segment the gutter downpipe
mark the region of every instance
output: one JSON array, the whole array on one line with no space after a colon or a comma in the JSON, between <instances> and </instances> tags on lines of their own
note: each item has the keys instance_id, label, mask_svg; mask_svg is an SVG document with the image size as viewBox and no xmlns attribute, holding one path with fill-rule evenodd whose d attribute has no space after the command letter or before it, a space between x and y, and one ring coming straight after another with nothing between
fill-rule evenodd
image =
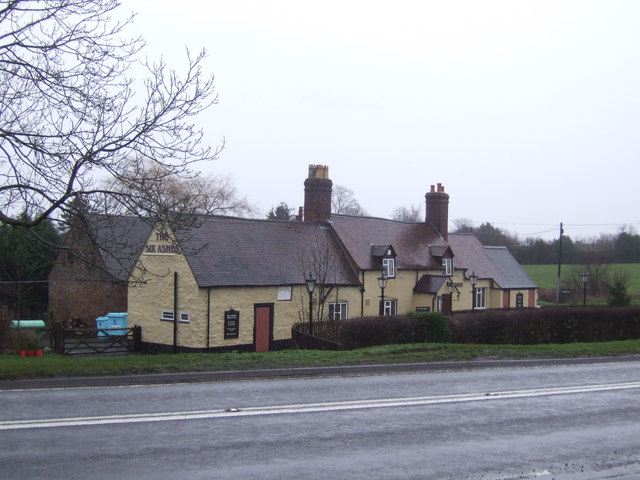
<instances>
[{"instance_id":1,"label":"gutter downpipe","mask_svg":"<svg viewBox=\"0 0 640 480\"><path fill-rule=\"evenodd\" d=\"M364 303L365 283L365 272L363 269L362 274L362 278L360 290L361 298L361 311L360 316L363 317L364 315Z\"/></svg>"},{"instance_id":2,"label":"gutter downpipe","mask_svg":"<svg viewBox=\"0 0 640 480\"><path fill-rule=\"evenodd\" d=\"M210 348L210 336L211 314L211 295L212 287L209 287L208 291L207 302L207 334L206 347L207 353L209 352Z\"/></svg>"},{"instance_id":3,"label":"gutter downpipe","mask_svg":"<svg viewBox=\"0 0 640 480\"><path fill-rule=\"evenodd\" d=\"M177 353L177 347L178 325L178 317L179 319L178 310L178 272L174 272L174 313L173 344L173 353Z\"/></svg>"}]
</instances>

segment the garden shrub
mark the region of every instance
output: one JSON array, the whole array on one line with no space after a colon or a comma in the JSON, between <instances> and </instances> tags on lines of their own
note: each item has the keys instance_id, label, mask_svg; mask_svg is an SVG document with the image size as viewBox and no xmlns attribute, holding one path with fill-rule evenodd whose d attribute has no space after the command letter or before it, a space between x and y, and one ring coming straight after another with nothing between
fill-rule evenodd
<instances>
[{"instance_id":1,"label":"garden shrub","mask_svg":"<svg viewBox=\"0 0 640 480\"><path fill-rule=\"evenodd\" d=\"M627 306L631 305L631 296L628 292L628 280L624 274L616 274L608 288L609 293L607 303L611 306Z\"/></svg>"},{"instance_id":2,"label":"garden shrub","mask_svg":"<svg viewBox=\"0 0 640 480\"><path fill-rule=\"evenodd\" d=\"M449 326L447 317L440 312L423 312L409 314L417 319L419 334L419 341L423 342L440 343L448 343L451 339L451 332Z\"/></svg>"}]
</instances>

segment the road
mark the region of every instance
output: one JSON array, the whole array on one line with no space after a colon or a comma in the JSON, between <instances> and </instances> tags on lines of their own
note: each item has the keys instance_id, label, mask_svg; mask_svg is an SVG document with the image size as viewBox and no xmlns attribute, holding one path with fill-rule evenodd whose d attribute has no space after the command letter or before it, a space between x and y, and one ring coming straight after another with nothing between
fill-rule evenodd
<instances>
[{"instance_id":1,"label":"road","mask_svg":"<svg viewBox=\"0 0 640 480\"><path fill-rule=\"evenodd\" d=\"M0 479L244 479L444 479L497 480L526 479L559 480L640 479L640 363L624 363L450 371L421 373L142 386L0 391Z\"/></svg>"}]
</instances>

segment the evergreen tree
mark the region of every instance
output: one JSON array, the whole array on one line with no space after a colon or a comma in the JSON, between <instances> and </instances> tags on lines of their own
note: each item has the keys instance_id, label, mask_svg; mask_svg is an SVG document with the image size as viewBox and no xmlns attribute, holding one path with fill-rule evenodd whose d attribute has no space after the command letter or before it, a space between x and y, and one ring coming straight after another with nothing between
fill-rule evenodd
<instances>
[{"instance_id":1,"label":"evergreen tree","mask_svg":"<svg viewBox=\"0 0 640 480\"><path fill-rule=\"evenodd\" d=\"M293 209L288 206L286 202L282 202L276 207L272 207L270 211L266 215L267 219L272 220L290 220L292 216Z\"/></svg>"},{"instance_id":2,"label":"evergreen tree","mask_svg":"<svg viewBox=\"0 0 640 480\"><path fill-rule=\"evenodd\" d=\"M627 306L631 304L631 297L627 291L628 285L628 277L621 272L616 272L609 288L608 304L611 306Z\"/></svg>"},{"instance_id":3,"label":"evergreen tree","mask_svg":"<svg viewBox=\"0 0 640 480\"><path fill-rule=\"evenodd\" d=\"M0 224L0 303L8 307L16 318L35 315L41 315L45 311L48 293L46 281L50 270L57 257L56 247L61 243L61 236L49 219L45 219L34 227L26 228L4 224ZM29 222L29 215L23 214L25 220Z\"/></svg>"}]
</instances>

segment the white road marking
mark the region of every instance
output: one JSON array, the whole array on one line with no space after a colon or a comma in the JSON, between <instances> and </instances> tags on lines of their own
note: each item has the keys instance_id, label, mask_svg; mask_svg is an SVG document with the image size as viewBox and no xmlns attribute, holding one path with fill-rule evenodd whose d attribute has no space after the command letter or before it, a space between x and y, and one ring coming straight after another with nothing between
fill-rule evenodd
<instances>
[{"instance_id":1,"label":"white road marking","mask_svg":"<svg viewBox=\"0 0 640 480\"><path fill-rule=\"evenodd\" d=\"M270 415L354 410L361 409L417 406L524 398L633 389L640 389L640 382L622 383L546 388L510 391L434 396L347 401L269 406L192 411L96 416L6 421L0 421L0 430L6 430L118 424L207 419Z\"/></svg>"},{"instance_id":2,"label":"white road marking","mask_svg":"<svg viewBox=\"0 0 640 480\"><path fill-rule=\"evenodd\" d=\"M553 474L545 469L544 471L537 472L539 471L534 471L526 473L519 473L515 475L509 475L503 476L505 475L494 477L483 477L482 480L527 480L546 476L550 476Z\"/></svg>"}]
</instances>

